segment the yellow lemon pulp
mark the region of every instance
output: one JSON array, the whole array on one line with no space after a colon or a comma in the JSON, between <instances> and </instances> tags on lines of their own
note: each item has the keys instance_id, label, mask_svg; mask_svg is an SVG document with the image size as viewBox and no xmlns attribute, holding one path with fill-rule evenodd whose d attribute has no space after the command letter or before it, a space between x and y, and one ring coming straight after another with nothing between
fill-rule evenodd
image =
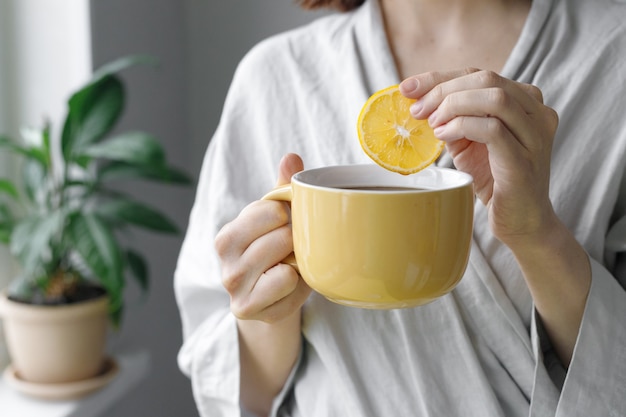
<instances>
[{"instance_id":1,"label":"yellow lemon pulp","mask_svg":"<svg viewBox=\"0 0 626 417\"><path fill-rule=\"evenodd\" d=\"M357 126L359 140L363 149L370 158L379 165L391 171L406 175L420 171L433 163L440 156L445 143L436 138L427 121L414 119L410 114L409 107L415 101L402 95L397 85L386 88L375 93L366 101L359 115Z\"/></svg>"}]
</instances>

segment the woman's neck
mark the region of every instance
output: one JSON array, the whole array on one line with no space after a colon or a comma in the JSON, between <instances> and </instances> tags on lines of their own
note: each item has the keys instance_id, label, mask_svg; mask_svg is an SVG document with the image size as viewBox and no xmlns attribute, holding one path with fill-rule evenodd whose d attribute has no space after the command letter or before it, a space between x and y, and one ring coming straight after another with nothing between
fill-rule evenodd
<instances>
[{"instance_id":1,"label":"woman's neck","mask_svg":"<svg viewBox=\"0 0 626 417\"><path fill-rule=\"evenodd\" d=\"M474 67L500 71L519 37L530 8L531 0L379 0L390 46L401 78L425 71L449 69L463 67Z\"/></svg>"}]
</instances>

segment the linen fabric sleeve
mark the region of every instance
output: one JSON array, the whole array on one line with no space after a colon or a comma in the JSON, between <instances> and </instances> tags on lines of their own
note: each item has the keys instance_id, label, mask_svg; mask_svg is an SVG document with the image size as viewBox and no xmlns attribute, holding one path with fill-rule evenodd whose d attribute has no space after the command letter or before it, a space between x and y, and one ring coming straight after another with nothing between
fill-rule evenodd
<instances>
[{"instance_id":1,"label":"linen fabric sleeve","mask_svg":"<svg viewBox=\"0 0 626 417\"><path fill-rule=\"evenodd\" d=\"M552 347L536 311L534 312L531 336L537 361L530 415L534 417L547 416L563 417L580 416L600 416L614 417L626 415L626 324L626 293L617 280L602 264L591 258L592 280L572 359L567 369L562 365Z\"/></svg>"},{"instance_id":2,"label":"linen fabric sleeve","mask_svg":"<svg viewBox=\"0 0 626 417\"><path fill-rule=\"evenodd\" d=\"M274 112L283 110L282 106L273 105L281 98L271 82L277 77L267 63L266 48L257 46L241 61L235 74L225 103L219 125L211 141L204 159L188 227L178 260L174 278L174 288L183 326L183 343L178 356L179 367L191 380L193 393L200 415L204 417L241 416L239 400L240 374L238 337L236 320L230 309L230 298L222 285L219 260L214 249L214 237L224 225L235 218L246 205L259 198L274 185L278 163L286 148L275 139L283 135L275 131L279 124L272 122L275 118Z\"/></svg>"},{"instance_id":3,"label":"linen fabric sleeve","mask_svg":"<svg viewBox=\"0 0 626 417\"><path fill-rule=\"evenodd\" d=\"M538 347L536 354L560 395L557 403L549 405L545 404L536 404L533 397L531 409L537 411L533 415L544 415L539 410L544 408L555 410L549 414L558 417L601 415L611 417L626 416L626 333L626 292L624 288L626 281L626 257L624 253L626 249L626 217L618 214L618 219L608 231L606 244L608 264L611 268L612 272L602 263L590 257L592 276L591 284L572 359L567 370L561 363L553 349L535 310L533 319L532 334ZM618 198L616 213L621 212L626 200L626 193L621 192ZM535 383L538 384L542 367L538 365L535 376ZM539 402L548 397L536 391ZM544 384L542 389L552 390Z\"/></svg>"},{"instance_id":4,"label":"linen fabric sleeve","mask_svg":"<svg viewBox=\"0 0 626 417\"><path fill-rule=\"evenodd\" d=\"M563 417L576 415L617 417L626 415L626 341L626 293L612 274L600 263L591 258L592 281L572 360L566 375L558 405L556 416Z\"/></svg>"},{"instance_id":5,"label":"linen fabric sleeve","mask_svg":"<svg viewBox=\"0 0 626 417\"><path fill-rule=\"evenodd\" d=\"M190 378L194 397L200 416L239 416L239 356L236 320L230 312L228 294L222 289L218 259L213 250L213 241L220 225L229 214L217 211L211 201L223 198L212 175L217 168L214 155L218 150L219 134L216 134L204 162L198 185L196 198L191 214L188 228L179 257L175 275L175 292L183 327L183 344L179 352L178 361L180 369Z\"/></svg>"},{"instance_id":6,"label":"linen fabric sleeve","mask_svg":"<svg viewBox=\"0 0 626 417\"><path fill-rule=\"evenodd\" d=\"M617 220L610 226L605 243L605 264L590 258L592 269L592 282L572 360L565 377L557 412L557 416L585 415L626 416L626 337L626 227L626 175L621 182L613 217Z\"/></svg>"}]
</instances>

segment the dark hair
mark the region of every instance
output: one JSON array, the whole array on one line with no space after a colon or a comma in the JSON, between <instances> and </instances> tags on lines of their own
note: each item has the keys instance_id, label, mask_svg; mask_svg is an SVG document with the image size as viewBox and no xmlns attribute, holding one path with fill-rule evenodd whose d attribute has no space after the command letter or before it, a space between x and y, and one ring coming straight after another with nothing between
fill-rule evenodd
<instances>
[{"instance_id":1,"label":"dark hair","mask_svg":"<svg viewBox=\"0 0 626 417\"><path fill-rule=\"evenodd\" d=\"M311 10L313 9L328 8L333 9L344 12L352 10L357 8L363 4L366 0L298 0L298 2L302 8Z\"/></svg>"}]
</instances>

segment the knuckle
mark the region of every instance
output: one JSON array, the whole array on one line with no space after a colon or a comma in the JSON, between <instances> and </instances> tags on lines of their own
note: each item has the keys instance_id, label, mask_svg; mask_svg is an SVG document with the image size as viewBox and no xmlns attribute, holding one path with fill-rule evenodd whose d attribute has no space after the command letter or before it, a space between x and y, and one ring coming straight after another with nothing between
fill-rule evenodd
<instances>
[{"instance_id":1,"label":"knuckle","mask_svg":"<svg viewBox=\"0 0 626 417\"><path fill-rule=\"evenodd\" d=\"M467 67L462 70L462 74L465 75L469 75L474 74L481 71L479 68L473 67Z\"/></svg>"},{"instance_id":2,"label":"knuckle","mask_svg":"<svg viewBox=\"0 0 626 417\"><path fill-rule=\"evenodd\" d=\"M241 288L242 284L246 279L247 275L245 268L235 266L223 265L222 284L223 286L229 294L234 294Z\"/></svg>"},{"instance_id":3,"label":"knuckle","mask_svg":"<svg viewBox=\"0 0 626 417\"><path fill-rule=\"evenodd\" d=\"M284 202L280 201L266 201L267 205L262 215L262 221L274 226L281 225L288 223L290 218L290 210L288 204Z\"/></svg>"},{"instance_id":4,"label":"knuckle","mask_svg":"<svg viewBox=\"0 0 626 417\"><path fill-rule=\"evenodd\" d=\"M442 84L436 84L432 89L429 94L429 96L433 98L437 101L441 101L445 100L446 96L444 88Z\"/></svg>"},{"instance_id":5,"label":"knuckle","mask_svg":"<svg viewBox=\"0 0 626 417\"><path fill-rule=\"evenodd\" d=\"M538 87L534 85L530 84L525 84L528 93L538 101L543 104L543 95L542 90Z\"/></svg>"},{"instance_id":6,"label":"knuckle","mask_svg":"<svg viewBox=\"0 0 626 417\"><path fill-rule=\"evenodd\" d=\"M556 132L559 122L559 117L557 111L551 108L546 106L547 112L546 110L547 115L548 123L552 133L554 134Z\"/></svg>"},{"instance_id":7,"label":"knuckle","mask_svg":"<svg viewBox=\"0 0 626 417\"><path fill-rule=\"evenodd\" d=\"M250 216L254 213L259 210L259 207L263 207L262 206L267 203L261 200L257 200L252 202L247 205L242 209L236 219L245 218Z\"/></svg>"},{"instance_id":8,"label":"knuckle","mask_svg":"<svg viewBox=\"0 0 626 417\"><path fill-rule=\"evenodd\" d=\"M214 242L214 247L218 256L223 257L229 250L233 245L233 238L232 233L230 233L231 224L227 224L219 230L215 237Z\"/></svg>"},{"instance_id":9,"label":"knuckle","mask_svg":"<svg viewBox=\"0 0 626 417\"><path fill-rule=\"evenodd\" d=\"M289 293L292 293L297 287L300 277L299 275L293 267L287 264L280 263L276 265L283 277L283 286L287 289Z\"/></svg>"},{"instance_id":10,"label":"knuckle","mask_svg":"<svg viewBox=\"0 0 626 417\"><path fill-rule=\"evenodd\" d=\"M290 253L293 250L294 246L293 235L292 228L290 227L285 229L286 232L284 234L282 240L283 247L287 249Z\"/></svg>"},{"instance_id":11,"label":"knuckle","mask_svg":"<svg viewBox=\"0 0 626 417\"><path fill-rule=\"evenodd\" d=\"M429 72L422 75L423 79L423 80L426 84L435 85L439 84L441 80L439 78L437 74L433 72Z\"/></svg>"},{"instance_id":12,"label":"knuckle","mask_svg":"<svg viewBox=\"0 0 626 417\"><path fill-rule=\"evenodd\" d=\"M504 89L495 87L497 88L490 88L488 91L488 99L491 104L495 108L505 108L509 106L510 102L510 98Z\"/></svg>"},{"instance_id":13,"label":"knuckle","mask_svg":"<svg viewBox=\"0 0 626 417\"><path fill-rule=\"evenodd\" d=\"M471 129L471 126L468 118L466 117L457 117L451 121L448 125L457 131L464 135Z\"/></svg>"},{"instance_id":14,"label":"knuckle","mask_svg":"<svg viewBox=\"0 0 626 417\"><path fill-rule=\"evenodd\" d=\"M273 220L278 224L285 224L289 222L290 216L290 210L286 202L278 202L276 209L272 211Z\"/></svg>"},{"instance_id":15,"label":"knuckle","mask_svg":"<svg viewBox=\"0 0 626 417\"><path fill-rule=\"evenodd\" d=\"M502 122L499 119L491 117L487 119L486 124L487 122L486 130L491 133L492 138L493 137L501 137L505 135L506 133L506 128Z\"/></svg>"},{"instance_id":16,"label":"knuckle","mask_svg":"<svg viewBox=\"0 0 626 417\"><path fill-rule=\"evenodd\" d=\"M453 94L449 94L451 95L447 95L442 99L441 103L438 108L441 109L452 109L458 103L458 99L457 95Z\"/></svg>"},{"instance_id":17,"label":"knuckle","mask_svg":"<svg viewBox=\"0 0 626 417\"><path fill-rule=\"evenodd\" d=\"M495 72L491 70L481 70L476 73L482 85L487 87L490 86L500 86L502 82L502 77Z\"/></svg>"},{"instance_id":18,"label":"knuckle","mask_svg":"<svg viewBox=\"0 0 626 417\"><path fill-rule=\"evenodd\" d=\"M250 320L255 318L255 315L252 310L250 303L246 301L239 298L231 298L230 309L231 311L236 318L243 320Z\"/></svg>"}]
</instances>

